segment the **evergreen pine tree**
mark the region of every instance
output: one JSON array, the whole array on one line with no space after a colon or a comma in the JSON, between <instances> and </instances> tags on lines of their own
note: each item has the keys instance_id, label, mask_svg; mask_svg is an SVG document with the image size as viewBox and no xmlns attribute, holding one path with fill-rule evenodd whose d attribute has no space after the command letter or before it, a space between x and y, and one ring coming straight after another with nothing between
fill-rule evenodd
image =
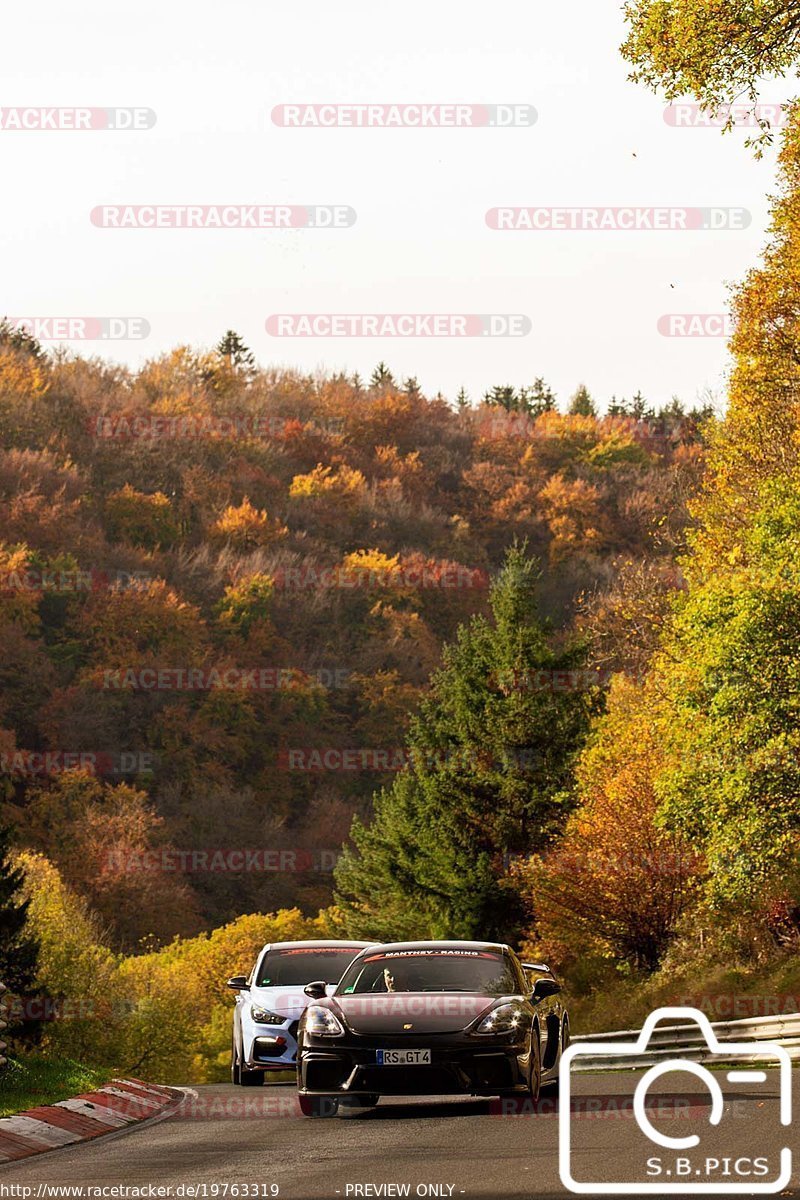
<instances>
[{"instance_id":1,"label":"evergreen pine tree","mask_svg":"<svg viewBox=\"0 0 800 1200\"><path fill-rule=\"evenodd\" d=\"M215 348L216 354L225 359L229 368L245 374L253 372L256 366L254 355L246 345L238 333L233 330L228 330Z\"/></svg>"},{"instance_id":2,"label":"evergreen pine tree","mask_svg":"<svg viewBox=\"0 0 800 1200\"><path fill-rule=\"evenodd\" d=\"M560 827L568 801L573 760L582 743L596 694L570 682L568 673L581 667L585 655L581 644L554 647L537 615L534 594L536 567L522 549L512 548L490 594L491 620L479 614L459 630L456 641L445 649L442 668L433 677L431 690L412 723L408 740L408 764L392 785L377 796L371 825L353 821L353 846L345 851L336 871L337 896L350 934L385 939L420 936L512 939L525 921L524 907L507 871L509 856L543 850Z\"/></svg>"},{"instance_id":3,"label":"evergreen pine tree","mask_svg":"<svg viewBox=\"0 0 800 1200\"><path fill-rule=\"evenodd\" d=\"M396 384L391 372L385 363L382 360L376 367L373 372L370 381L370 387L380 389L392 387Z\"/></svg>"},{"instance_id":4,"label":"evergreen pine tree","mask_svg":"<svg viewBox=\"0 0 800 1200\"><path fill-rule=\"evenodd\" d=\"M575 415L587 417L596 417L597 413L595 402L584 384L580 384L573 395L570 401L568 411L570 415Z\"/></svg>"},{"instance_id":5,"label":"evergreen pine tree","mask_svg":"<svg viewBox=\"0 0 800 1200\"><path fill-rule=\"evenodd\" d=\"M11 864L9 857L9 830L0 826L0 979L12 993L21 993L30 987L35 978L37 959L37 944L26 932L28 901L21 899L20 892L23 881L22 872Z\"/></svg>"}]
</instances>

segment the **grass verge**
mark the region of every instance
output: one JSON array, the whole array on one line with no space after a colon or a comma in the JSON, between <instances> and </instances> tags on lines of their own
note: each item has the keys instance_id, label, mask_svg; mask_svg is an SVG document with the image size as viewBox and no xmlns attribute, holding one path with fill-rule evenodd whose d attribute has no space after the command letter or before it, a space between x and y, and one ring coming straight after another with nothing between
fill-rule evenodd
<instances>
[{"instance_id":1,"label":"grass verge","mask_svg":"<svg viewBox=\"0 0 800 1200\"><path fill-rule=\"evenodd\" d=\"M36 1054L17 1059L10 1059L6 1067L0 1069L0 1117L8 1116L41 1105L51 1104L100 1087L115 1074L109 1069L99 1069L86 1067L68 1059L50 1059Z\"/></svg>"}]
</instances>

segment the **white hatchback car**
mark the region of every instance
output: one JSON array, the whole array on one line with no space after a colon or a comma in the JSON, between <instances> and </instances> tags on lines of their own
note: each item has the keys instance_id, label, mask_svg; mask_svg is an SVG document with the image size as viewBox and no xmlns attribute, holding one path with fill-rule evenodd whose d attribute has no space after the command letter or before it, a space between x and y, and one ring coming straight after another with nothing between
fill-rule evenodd
<instances>
[{"instance_id":1,"label":"white hatchback car","mask_svg":"<svg viewBox=\"0 0 800 1200\"><path fill-rule=\"evenodd\" d=\"M354 957L371 942L320 940L268 944L264 946L249 977L235 976L227 981L228 987L238 992L234 1010L231 1061L231 1077L234 1084L244 1086L261 1086L268 1071L294 1071L297 1051L296 1034L300 1016L311 1001L303 989L310 982L325 980L331 993Z\"/></svg>"}]
</instances>

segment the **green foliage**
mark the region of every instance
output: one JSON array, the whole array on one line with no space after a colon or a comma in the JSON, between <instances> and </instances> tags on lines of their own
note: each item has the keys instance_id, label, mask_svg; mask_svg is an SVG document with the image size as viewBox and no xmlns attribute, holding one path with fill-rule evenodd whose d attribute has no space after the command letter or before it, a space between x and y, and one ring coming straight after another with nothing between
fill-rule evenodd
<instances>
[{"instance_id":1,"label":"green foliage","mask_svg":"<svg viewBox=\"0 0 800 1200\"><path fill-rule=\"evenodd\" d=\"M568 410L569 414L587 417L594 417L597 415L595 403L585 384L580 384L571 398Z\"/></svg>"},{"instance_id":2,"label":"green foliage","mask_svg":"<svg viewBox=\"0 0 800 1200\"><path fill-rule=\"evenodd\" d=\"M179 537L179 529L173 517L169 500L162 492L151 495L144 495L127 484L121 490L109 496L106 506L106 517L111 535L116 539L129 541L133 544L151 550L172 545Z\"/></svg>"},{"instance_id":3,"label":"green foliage","mask_svg":"<svg viewBox=\"0 0 800 1200\"><path fill-rule=\"evenodd\" d=\"M254 356L238 333L232 330L228 330L216 346L215 351L218 356L224 360L229 368L246 374L254 371L256 365Z\"/></svg>"},{"instance_id":4,"label":"green foliage","mask_svg":"<svg viewBox=\"0 0 800 1200\"><path fill-rule=\"evenodd\" d=\"M672 707L667 735L681 760L661 783L663 820L686 834L706 853L711 874L711 895L718 901L753 905L795 864L800 848L800 568L800 486L777 480L765 486L761 507L742 536L741 553L728 562L695 573L692 589L681 605L665 647L662 670Z\"/></svg>"},{"instance_id":5,"label":"green foliage","mask_svg":"<svg viewBox=\"0 0 800 1200\"><path fill-rule=\"evenodd\" d=\"M24 992L33 981L37 954L37 944L27 925L28 903L22 891L24 881L22 873L10 858L9 833L7 828L0 827L0 980L13 992Z\"/></svg>"},{"instance_id":6,"label":"green foliage","mask_svg":"<svg viewBox=\"0 0 800 1200\"><path fill-rule=\"evenodd\" d=\"M580 688L560 690L552 682L580 669L585 656L579 644L552 646L538 618L534 598L535 564L519 549L511 550L490 595L491 620L476 616L444 651L442 668L432 677L431 690L412 723L407 746L409 765L376 801L374 819L368 827L356 820L352 832L354 848L346 851L335 873L339 900L349 932L383 938L411 935L514 938L523 916L519 895L506 871L508 856L547 845L561 824L571 777L570 768L586 731L594 697Z\"/></svg>"},{"instance_id":7,"label":"green foliage","mask_svg":"<svg viewBox=\"0 0 800 1200\"><path fill-rule=\"evenodd\" d=\"M111 1079L113 1072L109 1069L91 1068L61 1057L53 1058L38 1054L29 1054L20 1059L12 1059L4 1070L0 1100L0 1118L45 1105L52 1105L80 1094L98 1089Z\"/></svg>"}]
</instances>

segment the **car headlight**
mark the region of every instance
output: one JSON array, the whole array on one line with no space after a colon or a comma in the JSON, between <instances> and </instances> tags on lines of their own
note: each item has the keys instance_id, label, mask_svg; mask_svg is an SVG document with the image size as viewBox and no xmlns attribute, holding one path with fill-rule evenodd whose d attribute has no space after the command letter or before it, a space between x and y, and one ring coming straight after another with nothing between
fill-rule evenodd
<instances>
[{"instance_id":1,"label":"car headlight","mask_svg":"<svg viewBox=\"0 0 800 1200\"><path fill-rule=\"evenodd\" d=\"M482 1019L473 1032L480 1035L496 1035L513 1033L522 1029L524 1024L524 1013L516 1003L504 1003L494 1008Z\"/></svg>"},{"instance_id":2,"label":"car headlight","mask_svg":"<svg viewBox=\"0 0 800 1200\"><path fill-rule=\"evenodd\" d=\"M262 1008L256 1005L252 1005L250 1010L253 1021L258 1024L271 1025L282 1025L286 1022L287 1018L281 1015Z\"/></svg>"},{"instance_id":3,"label":"car headlight","mask_svg":"<svg viewBox=\"0 0 800 1200\"><path fill-rule=\"evenodd\" d=\"M314 1036L343 1036L345 1031L341 1023L333 1012L329 1009L319 1005L311 1005L306 1009L305 1018L305 1027L307 1032Z\"/></svg>"}]
</instances>

